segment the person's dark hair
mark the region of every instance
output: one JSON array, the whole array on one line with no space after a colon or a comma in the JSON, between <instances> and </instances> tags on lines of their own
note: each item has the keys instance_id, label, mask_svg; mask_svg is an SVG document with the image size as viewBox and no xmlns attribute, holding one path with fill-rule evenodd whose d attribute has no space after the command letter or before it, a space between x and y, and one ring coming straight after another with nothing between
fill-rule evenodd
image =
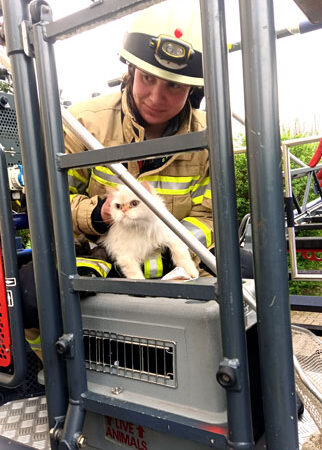
<instances>
[{"instance_id":1,"label":"person's dark hair","mask_svg":"<svg viewBox=\"0 0 322 450\"><path fill-rule=\"evenodd\" d=\"M144 127L146 123L140 114L138 110L134 101L133 94L133 90L134 76L135 68L132 64L128 66L128 71L123 77L122 83L121 86L122 93L127 86L127 102L130 110L139 124Z\"/></svg>"},{"instance_id":2,"label":"person's dark hair","mask_svg":"<svg viewBox=\"0 0 322 450\"><path fill-rule=\"evenodd\" d=\"M202 87L193 87L191 91L188 98L190 101L192 107L196 109L198 109L204 96L204 88Z\"/></svg>"}]
</instances>

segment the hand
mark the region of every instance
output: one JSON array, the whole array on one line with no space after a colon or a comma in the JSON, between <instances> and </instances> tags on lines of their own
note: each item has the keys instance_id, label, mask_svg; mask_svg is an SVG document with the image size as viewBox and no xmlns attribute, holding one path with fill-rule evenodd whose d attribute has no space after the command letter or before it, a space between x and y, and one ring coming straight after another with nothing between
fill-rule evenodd
<instances>
[{"instance_id":1,"label":"hand","mask_svg":"<svg viewBox=\"0 0 322 450\"><path fill-rule=\"evenodd\" d=\"M111 199L108 195L105 201L102 206L101 211L101 215L103 222L107 223L105 224L110 224L112 220L112 218L110 212L110 203Z\"/></svg>"}]
</instances>

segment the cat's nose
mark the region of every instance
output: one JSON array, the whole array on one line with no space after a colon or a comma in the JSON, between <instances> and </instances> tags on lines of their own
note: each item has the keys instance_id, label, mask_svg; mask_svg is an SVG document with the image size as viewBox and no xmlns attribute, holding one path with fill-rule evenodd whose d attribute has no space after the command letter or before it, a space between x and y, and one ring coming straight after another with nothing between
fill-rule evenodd
<instances>
[{"instance_id":1,"label":"cat's nose","mask_svg":"<svg viewBox=\"0 0 322 450\"><path fill-rule=\"evenodd\" d=\"M122 212L124 213L128 211L129 209L129 207L124 205L123 207L122 205Z\"/></svg>"}]
</instances>

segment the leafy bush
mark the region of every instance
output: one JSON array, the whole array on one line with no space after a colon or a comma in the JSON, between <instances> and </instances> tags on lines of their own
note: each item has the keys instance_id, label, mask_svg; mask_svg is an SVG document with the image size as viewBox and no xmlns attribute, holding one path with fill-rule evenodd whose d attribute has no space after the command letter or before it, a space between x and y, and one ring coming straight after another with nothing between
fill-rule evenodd
<instances>
[{"instance_id":1,"label":"leafy bush","mask_svg":"<svg viewBox=\"0 0 322 450\"><path fill-rule=\"evenodd\" d=\"M0 92L4 92L7 93L5 92L13 93L13 89L11 85L8 83L4 81L1 81L0 79Z\"/></svg>"}]
</instances>

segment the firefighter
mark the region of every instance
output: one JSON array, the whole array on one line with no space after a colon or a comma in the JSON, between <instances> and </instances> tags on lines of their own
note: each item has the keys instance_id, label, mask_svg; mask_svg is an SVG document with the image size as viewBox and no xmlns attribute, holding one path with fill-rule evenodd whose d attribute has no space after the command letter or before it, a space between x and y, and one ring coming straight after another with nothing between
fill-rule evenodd
<instances>
[{"instance_id":1,"label":"firefighter","mask_svg":"<svg viewBox=\"0 0 322 450\"><path fill-rule=\"evenodd\" d=\"M205 113L197 109L203 96L202 53L199 1L188 1L182 9L182 2L168 1L149 8L139 15L124 38L121 58L128 66L128 72L124 77L120 92L91 99L71 107L70 112L106 147L203 130L205 126ZM213 244L213 233L208 165L208 150L179 154L152 159L128 162L127 167L130 173L140 181L146 180L153 185L173 215L209 249ZM106 186L116 186L120 181L106 166L97 166L91 169L69 170L69 178L74 234L92 237L107 232L109 220L109 201L106 197ZM144 265L145 278L159 278L172 268L169 257L159 253ZM70 153L85 151L85 147L69 131L65 130L66 151Z\"/></svg>"},{"instance_id":2,"label":"firefighter","mask_svg":"<svg viewBox=\"0 0 322 450\"><path fill-rule=\"evenodd\" d=\"M71 107L70 112L106 147L204 130L206 123L205 112L197 109L203 96L202 47L199 2L194 0L183 2L171 0L148 8L137 17L131 28L125 35L120 59L128 65L128 72L124 77L120 92L111 95L98 97ZM130 173L140 181L148 181L162 197L169 210L194 236L208 248L213 248L213 227L209 173L208 150L129 162L127 166ZM69 180L74 234L92 237L107 232L109 224L109 200L106 196L106 186L115 187L120 181L106 166L97 166L91 169L69 170ZM145 278L159 278L171 269L171 259L166 251L164 255L158 254L144 264ZM85 147L69 131L65 130L66 152L71 153L86 151ZM242 252L243 277L252 276L251 256ZM210 274L199 266L201 276ZM199 265L199 260L195 255L195 264Z\"/></svg>"}]
</instances>

